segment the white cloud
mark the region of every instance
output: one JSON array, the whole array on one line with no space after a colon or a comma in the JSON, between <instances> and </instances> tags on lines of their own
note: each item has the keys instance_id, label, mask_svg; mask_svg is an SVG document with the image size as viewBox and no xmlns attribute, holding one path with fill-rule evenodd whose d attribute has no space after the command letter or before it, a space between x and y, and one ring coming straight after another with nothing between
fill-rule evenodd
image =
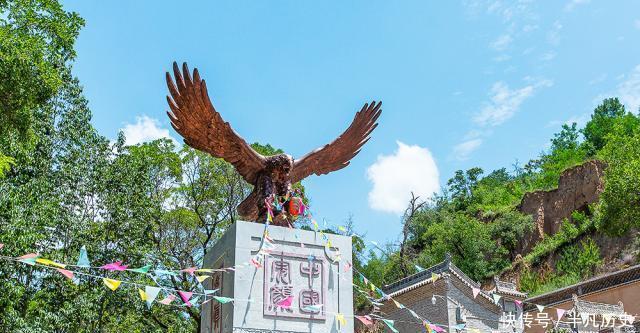
<instances>
[{"instance_id":1,"label":"white cloud","mask_svg":"<svg viewBox=\"0 0 640 333\"><path fill-rule=\"evenodd\" d=\"M640 106L640 65L637 65L627 77L625 81L621 82L618 86L616 95L620 98L621 102L625 105L626 109L634 113L638 113Z\"/></svg>"},{"instance_id":2,"label":"white cloud","mask_svg":"<svg viewBox=\"0 0 640 333\"><path fill-rule=\"evenodd\" d=\"M559 44L561 39L560 34L561 29L562 30L563 26L559 21L555 21L550 31L548 32L547 37L548 42L553 45L557 45Z\"/></svg>"},{"instance_id":3,"label":"white cloud","mask_svg":"<svg viewBox=\"0 0 640 333\"><path fill-rule=\"evenodd\" d=\"M510 34L503 34L491 43L491 47L496 50L499 51L505 50L511 43L513 39Z\"/></svg>"},{"instance_id":4,"label":"white cloud","mask_svg":"<svg viewBox=\"0 0 640 333\"><path fill-rule=\"evenodd\" d=\"M507 61L511 59L511 56L506 54L501 54L493 59L494 61L499 62L503 62Z\"/></svg>"},{"instance_id":5,"label":"white cloud","mask_svg":"<svg viewBox=\"0 0 640 333\"><path fill-rule=\"evenodd\" d=\"M589 0L570 0L565 6L565 11L571 11L576 7L580 5L587 4L591 1Z\"/></svg>"},{"instance_id":6,"label":"white cloud","mask_svg":"<svg viewBox=\"0 0 640 333\"><path fill-rule=\"evenodd\" d=\"M430 151L417 145L407 145L397 140L398 149L392 155L380 155L375 163L368 167L366 173L369 180L374 184L368 195L369 206L375 210L398 214L402 214L406 208L411 192L425 200L440 190L439 179L439 172L435 161Z\"/></svg>"},{"instance_id":7,"label":"white cloud","mask_svg":"<svg viewBox=\"0 0 640 333\"><path fill-rule=\"evenodd\" d=\"M463 142L453 147L453 154L454 158L460 161L468 160L472 152L479 148L482 143L482 139L478 138L474 139L471 139Z\"/></svg>"},{"instance_id":8,"label":"white cloud","mask_svg":"<svg viewBox=\"0 0 640 333\"><path fill-rule=\"evenodd\" d=\"M550 51L543 54L540 59L543 61L549 61L553 60L556 56L556 53L554 51Z\"/></svg>"},{"instance_id":9,"label":"white cloud","mask_svg":"<svg viewBox=\"0 0 640 333\"><path fill-rule=\"evenodd\" d=\"M490 93L490 102L485 105L480 112L474 116L473 121L480 126L496 126L501 124L512 117L518 110L520 106L527 98L531 97L538 88L551 86L552 82L548 80L539 80L519 89L510 89L508 85L501 81L494 83ZM528 82L533 79L527 78Z\"/></svg>"},{"instance_id":10,"label":"white cloud","mask_svg":"<svg viewBox=\"0 0 640 333\"><path fill-rule=\"evenodd\" d=\"M136 122L133 124L125 124L122 130L126 138L125 145L133 145L162 138L169 138L175 142L176 140L170 136L170 133L168 129L162 127L159 121L156 119L144 115L140 117L136 117Z\"/></svg>"}]
</instances>

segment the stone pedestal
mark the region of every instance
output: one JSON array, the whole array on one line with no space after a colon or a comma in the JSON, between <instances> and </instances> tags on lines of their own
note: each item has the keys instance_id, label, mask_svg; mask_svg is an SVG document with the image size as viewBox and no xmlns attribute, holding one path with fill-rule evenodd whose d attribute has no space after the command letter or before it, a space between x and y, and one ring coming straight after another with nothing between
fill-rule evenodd
<instances>
[{"instance_id":1,"label":"stone pedestal","mask_svg":"<svg viewBox=\"0 0 640 333\"><path fill-rule=\"evenodd\" d=\"M352 333L354 329L353 317L352 278L352 269L345 270L345 263L352 261L352 245L350 237L303 230L272 226L268 226L269 245L263 246L265 225L239 221L230 227L223 237L207 252L204 261L204 268L238 267L234 271L216 273L212 278L205 281L206 289L221 289L216 295L234 298L234 303L221 304L215 301L204 303L202 310L202 333L255 332L285 332L298 333L343 332ZM263 256L258 267L249 263L261 248L269 250L270 254ZM338 313L343 313L346 324L341 326L336 317ZM290 296L291 306L281 306Z\"/></svg>"}]
</instances>

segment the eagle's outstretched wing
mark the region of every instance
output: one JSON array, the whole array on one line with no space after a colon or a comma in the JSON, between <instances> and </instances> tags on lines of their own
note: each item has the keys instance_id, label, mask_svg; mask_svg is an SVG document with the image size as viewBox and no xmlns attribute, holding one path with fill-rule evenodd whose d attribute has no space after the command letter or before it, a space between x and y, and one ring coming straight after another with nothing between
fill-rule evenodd
<instances>
[{"instance_id":1,"label":"eagle's outstretched wing","mask_svg":"<svg viewBox=\"0 0 640 333\"><path fill-rule=\"evenodd\" d=\"M377 126L376 120L381 115L381 102L376 103L374 100L371 104L365 104L361 110L357 112L351 125L333 142L315 150L295 161L291 173L291 179L292 183L297 182L312 174L320 175L329 173L338 170L347 166L352 158L359 153L360 149L369 139L369 135Z\"/></svg>"},{"instance_id":2,"label":"eagle's outstretched wing","mask_svg":"<svg viewBox=\"0 0 640 333\"><path fill-rule=\"evenodd\" d=\"M205 81L201 79L197 69L194 70L192 80L186 63L183 64L182 74L178 66L174 61L173 66L175 84L170 74L166 72L166 79L170 94L167 99L171 112L167 112L171 120L171 125L184 139L185 143L194 148L211 154L216 157L222 158L233 165L243 178L250 184L255 184L258 174L265 166L265 158L253 149L230 127L229 123L224 121L220 115L215 109L209 99Z\"/></svg>"}]
</instances>

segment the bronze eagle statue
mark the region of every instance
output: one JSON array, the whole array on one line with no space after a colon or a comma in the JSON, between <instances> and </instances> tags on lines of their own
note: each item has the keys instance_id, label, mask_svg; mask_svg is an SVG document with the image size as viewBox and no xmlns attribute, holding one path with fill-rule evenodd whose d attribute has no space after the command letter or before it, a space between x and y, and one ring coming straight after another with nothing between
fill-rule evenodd
<instances>
[{"instance_id":1,"label":"bronze eagle statue","mask_svg":"<svg viewBox=\"0 0 640 333\"><path fill-rule=\"evenodd\" d=\"M170 95L167 99L171 111L167 112L173 128L183 137L186 144L194 148L208 153L215 157L223 159L233 165L246 182L253 185L253 192L236 208L241 219L256 222L265 222L271 210L269 206L274 197L288 197L292 193L291 184L298 182L312 174L323 175L346 167L351 159L358 154L361 148L369 139L369 135L377 126L376 122L381 113L381 102L366 103L356 115L350 126L334 141L307 154L296 160L286 153L272 156L263 156L257 152L224 121L213 105L208 95L205 81L201 79L197 68L191 74L185 62L181 72L178 64L173 62L175 82L168 71L165 75ZM288 222L285 214L278 213L273 219L273 224L284 225Z\"/></svg>"}]
</instances>

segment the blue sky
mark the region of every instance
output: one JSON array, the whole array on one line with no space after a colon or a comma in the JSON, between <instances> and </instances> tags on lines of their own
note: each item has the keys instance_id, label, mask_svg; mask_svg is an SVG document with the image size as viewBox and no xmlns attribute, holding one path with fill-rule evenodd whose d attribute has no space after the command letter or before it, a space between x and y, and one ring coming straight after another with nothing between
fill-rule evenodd
<instances>
[{"instance_id":1,"label":"blue sky","mask_svg":"<svg viewBox=\"0 0 640 333\"><path fill-rule=\"evenodd\" d=\"M545 2L480 0L456 1L206 1L191 2L147 1L73 1L63 1L66 9L79 12L87 21L77 43L78 57L73 70L82 83L94 114L93 123L103 135L113 138L124 129L132 143L168 136L181 140L170 128L166 112L164 73L174 60L198 67L209 88L209 95L220 114L249 142L269 143L297 157L336 138L349 124L355 112L367 101L382 99L384 110L371 140L348 168L325 176L308 178L305 183L316 217L338 225L352 213L358 231L367 233L367 239L379 242L398 240L401 212L411 190L425 197L447 182L455 170L479 166L488 171L538 156L563 123L573 121L584 124L594 106L605 96L618 96L636 112L640 103L640 2L571 0Z\"/></svg>"}]
</instances>

